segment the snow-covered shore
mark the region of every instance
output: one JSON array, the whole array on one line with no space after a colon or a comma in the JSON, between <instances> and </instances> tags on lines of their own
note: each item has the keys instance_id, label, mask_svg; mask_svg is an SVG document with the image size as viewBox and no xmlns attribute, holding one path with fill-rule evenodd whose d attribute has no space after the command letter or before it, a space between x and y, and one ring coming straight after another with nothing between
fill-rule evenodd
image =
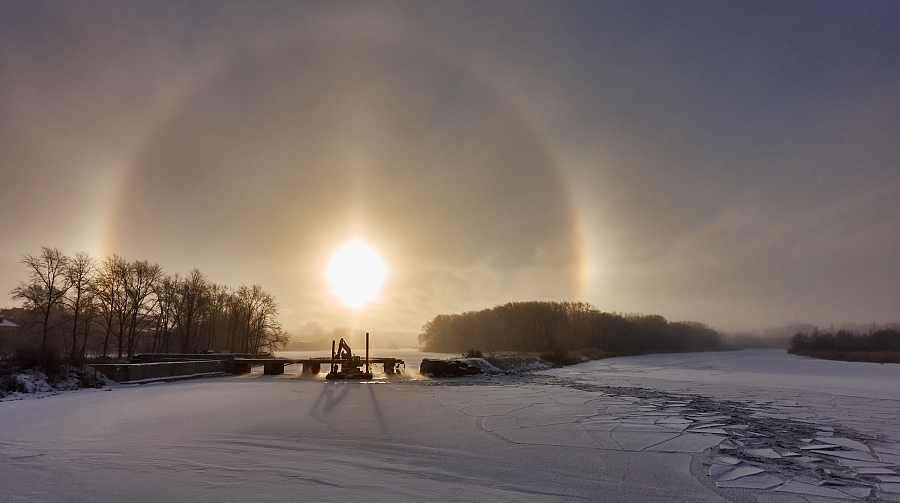
<instances>
[{"instance_id":1,"label":"snow-covered shore","mask_svg":"<svg viewBox=\"0 0 900 503\"><path fill-rule=\"evenodd\" d=\"M722 501L798 502L851 501L864 496L889 500L895 495L900 435L900 366L814 361L771 350L611 358L517 378L508 376L436 382L424 380L369 383L328 383L295 375L265 376L260 374L145 385L114 385L111 392L67 393L45 399L0 402L0 501L232 501L384 499L395 501ZM820 460L805 465L791 461L793 451ZM815 464L840 473L828 478ZM821 485L824 480L844 485Z\"/></svg>"},{"instance_id":2,"label":"snow-covered shore","mask_svg":"<svg viewBox=\"0 0 900 503\"><path fill-rule=\"evenodd\" d=\"M72 367L68 366L63 368L61 374L51 379L38 368L24 369L0 377L0 402L6 401L48 397L74 391L102 389L109 381L89 367Z\"/></svg>"}]
</instances>

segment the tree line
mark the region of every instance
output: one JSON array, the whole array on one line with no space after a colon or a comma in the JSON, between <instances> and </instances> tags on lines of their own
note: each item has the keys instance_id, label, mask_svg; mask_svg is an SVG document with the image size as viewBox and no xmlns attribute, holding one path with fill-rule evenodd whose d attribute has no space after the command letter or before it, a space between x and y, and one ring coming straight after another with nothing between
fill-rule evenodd
<instances>
[{"instance_id":1,"label":"tree line","mask_svg":"<svg viewBox=\"0 0 900 503\"><path fill-rule=\"evenodd\" d=\"M820 332L817 327L808 333L798 332L792 337L788 353L799 354L812 351L869 352L879 352L883 351L900 352L900 329L887 327L878 329L874 328L865 333L846 329L841 329L836 331Z\"/></svg>"},{"instance_id":2,"label":"tree line","mask_svg":"<svg viewBox=\"0 0 900 503\"><path fill-rule=\"evenodd\" d=\"M623 314L603 312L588 303L576 302L534 302L512 302L487 309L456 314L441 314L426 323L418 337L423 350L441 352L461 352L474 347L490 352L500 351L542 352L596 348L606 352L625 354L655 352L708 350L720 346L719 333L700 322L670 322L660 315Z\"/></svg>"},{"instance_id":3,"label":"tree line","mask_svg":"<svg viewBox=\"0 0 900 503\"><path fill-rule=\"evenodd\" d=\"M255 354L265 348L274 349L286 343L288 338L277 319L279 306L274 296L258 285L231 288L213 283L196 268L184 277L165 273L159 265L145 260L129 261L115 254L100 261L83 252L67 257L56 248L42 247L39 255L25 255L20 262L26 266L28 278L10 292L14 300L21 301L25 318L22 334L43 354L64 350L73 364L82 361L87 355L129 357L139 352L187 353L207 349Z\"/></svg>"}]
</instances>

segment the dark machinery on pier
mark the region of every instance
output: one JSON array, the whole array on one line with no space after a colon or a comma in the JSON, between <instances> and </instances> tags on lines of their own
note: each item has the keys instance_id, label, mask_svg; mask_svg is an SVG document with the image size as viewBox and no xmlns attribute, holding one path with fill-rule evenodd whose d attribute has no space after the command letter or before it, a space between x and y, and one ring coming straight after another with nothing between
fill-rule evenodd
<instances>
[{"instance_id":1,"label":"dark machinery on pier","mask_svg":"<svg viewBox=\"0 0 900 503\"><path fill-rule=\"evenodd\" d=\"M330 372L326 375L326 379L330 380L349 379L372 379L372 374L369 367L369 334L366 332L366 341L365 370L360 369L363 365L362 359L358 356L353 354L349 346L342 337L337 345L337 352L335 352L335 341L332 342L332 351Z\"/></svg>"}]
</instances>

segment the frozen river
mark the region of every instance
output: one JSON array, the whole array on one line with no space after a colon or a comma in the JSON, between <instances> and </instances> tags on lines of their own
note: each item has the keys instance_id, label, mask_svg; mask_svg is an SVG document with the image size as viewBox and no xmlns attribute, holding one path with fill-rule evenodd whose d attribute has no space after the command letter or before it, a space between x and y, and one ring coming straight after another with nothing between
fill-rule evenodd
<instances>
[{"instance_id":1,"label":"frozen river","mask_svg":"<svg viewBox=\"0 0 900 503\"><path fill-rule=\"evenodd\" d=\"M900 500L900 365L821 361L787 355L782 351L744 351L643 356L609 359L526 376L444 381L325 382L290 374L269 377L259 374L67 393L52 397L0 403L0 501L279 501L283 500L496 501L740 501L770 503Z\"/></svg>"}]
</instances>

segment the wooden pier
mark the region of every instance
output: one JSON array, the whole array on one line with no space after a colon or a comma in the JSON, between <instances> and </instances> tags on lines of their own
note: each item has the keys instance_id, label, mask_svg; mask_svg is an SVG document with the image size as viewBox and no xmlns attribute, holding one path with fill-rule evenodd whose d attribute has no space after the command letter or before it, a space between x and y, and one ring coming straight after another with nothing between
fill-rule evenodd
<instances>
[{"instance_id":1,"label":"wooden pier","mask_svg":"<svg viewBox=\"0 0 900 503\"><path fill-rule=\"evenodd\" d=\"M192 354L149 353L136 355L132 358L131 363L146 363L179 362L203 360L215 360L222 361L226 372L236 375L250 373L252 367L262 365L265 375L279 375L284 373L285 366L292 365L302 365L302 373L316 375L320 373L323 367L327 369L332 364L332 359L328 357L304 358L284 358L276 357L266 354L239 354L235 353L227 354L210 353ZM383 364L385 374L394 374L399 372L401 366L406 363L401 359L395 358L369 358L370 364Z\"/></svg>"}]
</instances>

